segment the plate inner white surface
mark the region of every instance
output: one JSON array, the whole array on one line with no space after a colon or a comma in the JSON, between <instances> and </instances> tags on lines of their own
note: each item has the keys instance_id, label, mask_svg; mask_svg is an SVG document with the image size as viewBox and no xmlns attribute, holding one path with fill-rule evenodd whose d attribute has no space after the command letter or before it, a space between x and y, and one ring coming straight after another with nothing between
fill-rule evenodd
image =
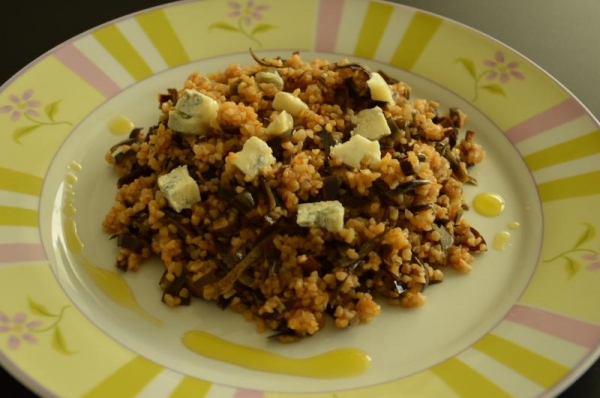
<instances>
[{"instance_id":1,"label":"plate inner white surface","mask_svg":"<svg viewBox=\"0 0 600 398\"><path fill-rule=\"evenodd\" d=\"M123 138L109 133L107 124L114 116L123 115L145 130L156 123L159 115L157 95L171 87L180 88L188 74L196 70L207 73L221 69L234 61L244 65L253 62L248 54L239 54L197 62L163 72L132 86L106 102L87 117L67 139L57 153L48 173L42 195L40 214L42 239L53 269L62 287L73 302L91 321L112 338L132 351L173 370L220 384L269 391L310 392L357 388L394 380L428 368L466 349L496 325L508 311L526 287L537 261L542 238L542 213L534 183L521 157L496 126L467 102L429 81L373 61L365 61L374 70L381 68L393 76L406 81L414 88L412 98L436 99L443 108L458 107L468 114L467 128L476 131L476 141L484 145L488 156L474 171L480 185L466 187L467 203L479 192L495 192L506 200L506 211L496 218L479 217L472 209L464 215L485 238L490 246L497 231L508 230L508 223L518 221L522 228L512 232L511 244L503 251L492 250L478 256L471 274L463 276L447 269L444 283L426 289L427 304L419 309L409 310L384 305L382 315L369 324L338 331L331 324L315 336L293 344L282 345L266 338L267 334L256 334L254 325L231 311L223 311L213 304L195 300L191 306L172 309L161 303L158 282L163 270L159 260L145 264L139 272L123 274L139 303L150 313L164 322L162 327L155 326L139 315L110 301L95 285L72 254L65 249L60 206L68 165L74 160L83 166L74 187L77 225L87 258L106 269L113 270L117 244L101 231L102 220L115 199L117 176L103 158L106 150ZM180 336L191 329L207 331L231 341L293 357L304 357L343 347L354 347L365 351L372 359L371 369L363 375L345 379L321 380L263 373L204 358L190 352L181 343ZM338 61L342 56L304 52L302 56L305 61L317 57ZM261 56L287 56L290 52L262 52Z\"/></svg>"}]
</instances>

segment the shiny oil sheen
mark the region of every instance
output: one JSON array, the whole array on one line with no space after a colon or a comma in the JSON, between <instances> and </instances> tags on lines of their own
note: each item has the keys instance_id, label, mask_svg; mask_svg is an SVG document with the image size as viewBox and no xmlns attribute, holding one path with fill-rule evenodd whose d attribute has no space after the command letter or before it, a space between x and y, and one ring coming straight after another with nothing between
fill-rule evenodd
<instances>
[{"instance_id":1,"label":"shiny oil sheen","mask_svg":"<svg viewBox=\"0 0 600 398\"><path fill-rule=\"evenodd\" d=\"M510 241L511 235L508 231L500 231L496 233L492 245L492 247L496 250L502 251L505 250L508 245Z\"/></svg>"},{"instance_id":2,"label":"shiny oil sheen","mask_svg":"<svg viewBox=\"0 0 600 398\"><path fill-rule=\"evenodd\" d=\"M491 217L497 216L503 212L505 204L503 198L499 195L495 193L485 192L487 193L482 193L476 196L473 201L473 206L476 211L480 214L484 216Z\"/></svg>"},{"instance_id":3,"label":"shiny oil sheen","mask_svg":"<svg viewBox=\"0 0 600 398\"><path fill-rule=\"evenodd\" d=\"M137 313L154 324L160 325L162 322L144 310L139 304L129 286L122 276L115 272L107 270L95 264L83 254L84 245L79 236L76 223L73 217L76 213L76 209L74 205L74 193L72 187L77 182L77 178L73 172L78 172L82 167L78 164L74 162L68 167L71 171L66 178L66 187L63 206L63 231L67 248L78 260L86 273L102 291L102 292L114 302Z\"/></svg>"},{"instance_id":4,"label":"shiny oil sheen","mask_svg":"<svg viewBox=\"0 0 600 398\"><path fill-rule=\"evenodd\" d=\"M354 376L365 372L369 369L371 360L367 354L360 350L352 348L341 348L308 358L295 358L287 357L259 349L250 347L227 341L204 331L188 331L182 337L182 342L188 349L202 356L251 369L266 372L316 378L340 378Z\"/></svg>"},{"instance_id":5,"label":"shiny oil sheen","mask_svg":"<svg viewBox=\"0 0 600 398\"><path fill-rule=\"evenodd\" d=\"M132 131L134 127L134 123L126 117L120 115L111 119L108 124L108 128L111 133L117 135L124 135L128 134Z\"/></svg>"}]
</instances>

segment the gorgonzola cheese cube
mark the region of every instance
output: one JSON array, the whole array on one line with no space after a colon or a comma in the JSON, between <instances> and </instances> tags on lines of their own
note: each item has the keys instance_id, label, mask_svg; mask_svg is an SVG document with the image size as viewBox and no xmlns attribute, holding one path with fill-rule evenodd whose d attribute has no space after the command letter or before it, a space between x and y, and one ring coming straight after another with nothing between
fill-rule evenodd
<instances>
[{"instance_id":1,"label":"gorgonzola cheese cube","mask_svg":"<svg viewBox=\"0 0 600 398\"><path fill-rule=\"evenodd\" d=\"M198 185L194 179L190 176L186 165L173 169L170 173L163 175L158 178L158 185L160 190L168 201L170 207L179 212L183 209L187 209L191 208L193 204L197 202L201 199Z\"/></svg>"},{"instance_id":2,"label":"gorgonzola cheese cube","mask_svg":"<svg viewBox=\"0 0 600 398\"><path fill-rule=\"evenodd\" d=\"M384 115L382 109L378 107L375 107L370 109L364 109L351 119L356 125L355 129L352 131L352 135L358 134L370 140L378 140L383 137L392 134Z\"/></svg>"},{"instance_id":3,"label":"gorgonzola cheese cube","mask_svg":"<svg viewBox=\"0 0 600 398\"><path fill-rule=\"evenodd\" d=\"M280 135L293 128L294 124L293 117L287 112L284 110L279 114L277 115L275 119L271 122L265 131L267 134L276 135Z\"/></svg>"},{"instance_id":4,"label":"gorgonzola cheese cube","mask_svg":"<svg viewBox=\"0 0 600 398\"><path fill-rule=\"evenodd\" d=\"M182 133L202 135L207 133L211 127L216 127L216 122L218 114L219 106L218 102L211 98L194 90L186 89L177 102L174 109L169 112L168 127Z\"/></svg>"},{"instance_id":5,"label":"gorgonzola cheese cube","mask_svg":"<svg viewBox=\"0 0 600 398\"><path fill-rule=\"evenodd\" d=\"M230 155L232 159L233 164L248 177L252 178L259 174L265 167L275 164L276 160L272 154L272 150L267 143L257 137L253 136L246 141L241 151Z\"/></svg>"},{"instance_id":6,"label":"gorgonzola cheese cube","mask_svg":"<svg viewBox=\"0 0 600 398\"><path fill-rule=\"evenodd\" d=\"M387 83L379 73L372 72L367 82L370 92L372 100L386 102L392 105L395 104L391 91Z\"/></svg>"},{"instance_id":7,"label":"gorgonzola cheese cube","mask_svg":"<svg viewBox=\"0 0 600 398\"><path fill-rule=\"evenodd\" d=\"M380 146L378 141L372 141L358 134L353 136L347 141L331 147L330 155L339 159L346 165L356 169L360 169L363 159L369 165L377 165L381 160L381 155Z\"/></svg>"},{"instance_id":8,"label":"gorgonzola cheese cube","mask_svg":"<svg viewBox=\"0 0 600 398\"><path fill-rule=\"evenodd\" d=\"M290 93L281 91L275 95L272 105L274 109L280 111L284 110L293 116L298 116L303 111L308 109L308 105L299 98Z\"/></svg>"},{"instance_id":9,"label":"gorgonzola cheese cube","mask_svg":"<svg viewBox=\"0 0 600 398\"><path fill-rule=\"evenodd\" d=\"M333 233L338 232L344 227L344 206L338 201L321 201L321 202L298 204L297 220L297 224L304 227L322 227Z\"/></svg>"}]
</instances>

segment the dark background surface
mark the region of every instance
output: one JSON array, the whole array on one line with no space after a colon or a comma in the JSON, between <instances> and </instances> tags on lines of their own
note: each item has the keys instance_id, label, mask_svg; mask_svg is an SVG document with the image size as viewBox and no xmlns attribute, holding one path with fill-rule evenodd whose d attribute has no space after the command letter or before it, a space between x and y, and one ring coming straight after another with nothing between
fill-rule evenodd
<instances>
[{"instance_id":1,"label":"dark background surface","mask_svg":"<svg viewBox=\"0 0 600 398\"><path fill-rule=\"evenodd\" d=\"M595 19L600 13L600 3L596 0L580 0L576 2L544 1L540 12L531 12L538 0L524 2L515 0L480 2L469 0L396 0L396 2L419 7L459 21L485 32L523 53L563 83L598 116L600 109L600 96L597 89L600 79L600 64L592 60L600 60L599 52L600 26ZM10 0L3 3L0 15L0 85L29 63L61 43L87 30L126 14L169 2L157 0L124 0L113 2L63 0L41 1ZM586 373L562 394L559 398L600 398L600 361L597 361ZM37 397L0 367L0 397ZM590 26L586 29L574 28L568 17L575 15L582 16L581 26L585 25L588 18ZM503 29L504 20L510 19L514 25ZM477 17L478 7L482 14L488 15L488 20ZM560 31L560 43L552 36ZM570 76L569 70L578 71L576 76ZM579 59L573 57L573 51L577 52ZM590 53L580 54L580 48ZM579 10L572 10L576 4ZM525 14L526 18L510 16L521 16Z\"/></svg>"}]
</instances>

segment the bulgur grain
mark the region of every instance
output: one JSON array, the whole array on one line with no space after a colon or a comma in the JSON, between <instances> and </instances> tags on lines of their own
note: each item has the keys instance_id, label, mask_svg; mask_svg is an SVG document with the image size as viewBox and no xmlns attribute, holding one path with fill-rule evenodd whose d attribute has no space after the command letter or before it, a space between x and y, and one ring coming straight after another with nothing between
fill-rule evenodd
<instances>
[{"instance_id":1,"label":"bulgur grain","mask_svg":"<svg viewBox=\"0 0 600 398\"><path fill-rule=\"evenodd\" d=\"M170 99L160 103L161 113L157 125L127 141L113 146L104 157L120 176L115 202L103 221L103 231L113 235L135 235L143 244L141 249L121 248L116 258L119 269L137 271L143 261L151 256L160 256L166 270L160 284L163 302L170 306L188 304L191 297L215 301L220 307L229 307L255 323L258 331L269 329L278 332L280 340L285 342L316 333L330 315L339 329L370 321L381 313L380 298L403 307L417 307L425 304L424 287L444 280L444 269L452 268L462 273L471 272L475 254L487 250L484 239L463 217L465 201L462 181L455 175L446 152L450 151L464 169L482 161L486 154L469 130L462 141L453 135L465 123L466 115L456 108L441 116L439 102L422 99L409 100L412 90L404 81L390 84L394 105L371 100L366 82L371 72L366 67L343 60L337 63L317 59L306 63L296 52L290 58L269 60L244 67L235 64L212 74L191 73L179 91L194 90L218 101L217 126L203 135L184 134L167 127L167 119L175 104ZM352 135L354 115L364 109L380 106L393 133L380 138L381 160L356 170L343 165L340 159L329 157L329 145L346 142ZM294 223L298 204L324 201L324 181L328 176L339 182L339 189L331 194L344 206L343 229L334 233L320 227L301 228ZM203 198L178 213L170 208L156 181L158 177L181 165L186 165ZM231 161L252 136L266 142L277 162L261 169L257 175L247 176ZM278 136L266 134L266 128L278 114L273 108L273 97L281 91L290 93L308 107L294 115L294 128ZM284 86L256 79L256 73L268 71L280 75ZM451 236L450 245L441 236Z\"/></svg>"}]
</instances>

